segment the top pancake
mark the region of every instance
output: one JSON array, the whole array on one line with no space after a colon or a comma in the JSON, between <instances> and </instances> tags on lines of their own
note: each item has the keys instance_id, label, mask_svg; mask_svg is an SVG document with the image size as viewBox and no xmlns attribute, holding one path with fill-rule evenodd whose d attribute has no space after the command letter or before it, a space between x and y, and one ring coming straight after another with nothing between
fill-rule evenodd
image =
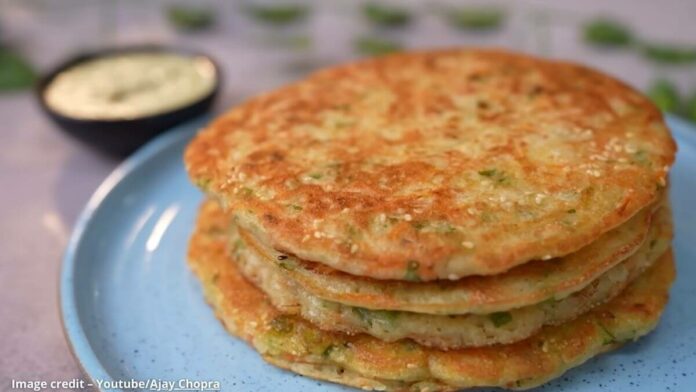
<instances>
[{"instance_id":1,"label":"top pancake","mask_svg":"<svg viewBox=\"0 0 696 392\"><path fill-rule=\"evenodd\" d=\"M186 168L194 181L233 212L239 225L273 248L353 274L380 279L415 280L454 279L469 275L496 274L533 259L547 259L575 252L655 200L664 185L676 148L659 111L642 95L614 79L582 66L503 52L476 50L454 50L393 55L321 71L305 80L247 101L216 120L195 138L185 153Z\"/></svg>"}]
</instances>

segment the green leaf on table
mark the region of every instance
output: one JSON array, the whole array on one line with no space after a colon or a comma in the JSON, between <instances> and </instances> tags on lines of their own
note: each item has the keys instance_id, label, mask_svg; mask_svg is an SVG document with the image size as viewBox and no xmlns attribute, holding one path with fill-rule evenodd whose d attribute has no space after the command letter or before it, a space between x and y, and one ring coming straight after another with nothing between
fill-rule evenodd
<instances>
[{"instance_id":1,"label":"green leaf on table","mask_svg":"<svg viewBox=\"0 0 696 392\"><path fill-rule=\"evenodd\" d=\"M280 5L267 6L259 5L248 6L248 13L257 21L266 24L280 26L292 24L302 20L309 14L309 8L306 6L298 4L284 4Z\"/></svg>"},{"instance_id":2,"label":"green leaf on table","mask_svg":"<svg viewBox=\"0 0 696 392\"><path fill-rule=\"evenodd\" d=\"M611 47L624 47L630 45L634 40L633 35L629 28L618 22L613 20L601 18L591 21L583 26L583 32L584 39L587 43L598 46Z\"/></svg>"},{"instance_id":3,"label":"green leaf on table","mask_svg":"<svg viewBox=\"0 0 696 392\"><path fill-rule=\"evenodd\" d=\"M32 66L22 57L18 54L8 49L0 48L0 92L5 91L15 91L31 87L35 83L37 76Z\"/></svg>"},{"instance_id":4,"label":"green leaf on table","mask_svg":"<svg viewBox=\"0 0 696 392\"><path fill-rule=\"evenodd\" d=\"M684 111L683 114L685 118L693 122L696 122L696 93L694 93L690 98L686 100L684 107Z\"/></svg>"},{"instance_id":5,"label":"green leaf on table","mask_svg":"<svg viewBox=\"0 0 696 392\"><path fill-rule=\"evenodd\" d=\"M650 44L644 44L642 47L642 53L646 58L659 63L672 64L687 64L696 63L696 47L688 47L668 45Z\"/></svg>"},{"instance_id":6,"label":"green leaf on table","mask_svg":"<svg viewBox=\"0 0 696 392\"><path fill-rule=\"evenodd\" d=\"M462 30L479 31L487 31L499 29L502 25L506 16L502 9L491 7L479 7L477 8L461 8L448 10L445 15L446 19L452 26Z\"/></svg>"},{"instance_id":7,"label":"green leaf on table","mask_svg":"<svg viewBox=\"0 0 696 392\"><path fill-rule=\"evenodd\" d=\"M403 48L399 43L390 40L377 37L362 37L355 40L354 45L357 52L363 55L372 56L378 56L399 51Z\"/></svg>"},{"instance_id":8,"label":"green leaf on table","mask_svg":"<svg viewBox=\"0 0 696 392\"><path fill-rule=\"evenodd\" d=\"M674 84L667 80L660 79L653 82L651 86L647 89L647 94L656 105L662 110L668 112L677 112L680 107L680 100L678 91Z\"/></svg>"},{"instance_id":9,"label":"green leaf on table","mask_svg":"<svg viewBox=\"0 0 696 392\"><path fill-rule=\"evenodd\" d=\"M177 6L172 6L167 9L167 17L170 23L176 28L180 30L191 31L201 31L209 28L214 24L215 20L214 14L210 9L176 5Z\"/></svg>"},{"instance_id":10,"label":"green leaf on table","mask_svg":"<svg viewBox=\"0 0 696 392\"><path fill-rule=\"evenodd\" d=\"M412 19L412 15L405 9L392 6L382 5L375 3L366 3L363 8L363 14L370 22L376 25L386 27L402 27L408 25Z\"/></svg>"}]
</instances>

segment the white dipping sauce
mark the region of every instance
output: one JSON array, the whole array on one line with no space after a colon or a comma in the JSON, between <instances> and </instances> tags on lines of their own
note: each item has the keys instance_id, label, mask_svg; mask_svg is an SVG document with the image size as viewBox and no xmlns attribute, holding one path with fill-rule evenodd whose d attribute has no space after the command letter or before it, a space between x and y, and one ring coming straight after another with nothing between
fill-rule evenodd
<instances>
[{"instance_id":1,"label":"white dipping sauce","mask_svg":"<svg viewBox=\"0 0 696 392\"><path fill-rule=\"evenodd\" d=\"M159 114L186 106L204 97L214 89L217 77L213 64L207 58L159 52L139 52L109 55L77 64L58 74L47 87L44 93L46 103L54 110L63 115L76 118L105 120L130 119Z\"/></svg>"}]
</instances>

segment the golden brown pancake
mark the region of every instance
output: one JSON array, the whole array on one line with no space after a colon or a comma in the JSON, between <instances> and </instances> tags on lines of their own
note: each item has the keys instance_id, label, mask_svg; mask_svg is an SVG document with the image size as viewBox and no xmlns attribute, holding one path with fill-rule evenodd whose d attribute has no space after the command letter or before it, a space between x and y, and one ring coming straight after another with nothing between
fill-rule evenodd
<instances>
[{"instance_id":1,"label":"golden brown pancake","mask_svg":"<svg viewBox=\"0 0 696 392\"><path fill-rule=\"evenodd\" d=\"M349 335L321 330L299 317L284 315L272 305L264 294L241 275L229 258L226 249L226 221L223 214L206 214L211 203L203 206L202 214L190 242L189 255L190 265L202 283L207 298L229 331L247 341L270 363L313 377L354 386L383 390L450 390L478 386L497 386L516 389L532 387L558 376L570 368L579 365L594 356L642 336L654 328L667 301L669 288L674 278L674 266L670 251L615 299L565 324L543 328L539 333L525 340L512 344L444 351L421 346L407 339L396 342L385 342L366 335Z\"/></svg>"},{"instance_id":2,"label":"golden brown pancake","mask_svg":"<svg viewBox=\"0 0 696 392\"><path fill-rule=\"evenodd\" d=\"M274 249L356 275L381 279L412 280L458 279L465 276L498 274L531 260L560 257L583 248L658 199L676 148L658 109L640 93L613 78L583 66L500 51L470 49L397 54L320 71L302 81L252 99L219 117L195 138L185 152L186 167L193 181L233 212L240 226Z\"/></svg>"}]
</instances>

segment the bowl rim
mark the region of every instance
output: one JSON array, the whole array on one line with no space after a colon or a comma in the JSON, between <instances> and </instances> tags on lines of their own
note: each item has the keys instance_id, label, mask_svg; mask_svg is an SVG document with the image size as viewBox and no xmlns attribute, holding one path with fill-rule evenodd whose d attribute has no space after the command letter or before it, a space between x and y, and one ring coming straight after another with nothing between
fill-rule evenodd
<instances>
[{"instance_id":1,"label":"bowl rim","mask_svg":"<svg viewBox=\"0 0 696 392\"><path fill-rule=\"evenodd\" d=\"M218 62L210 55L189 47L163 44L136 44L134 45L120 45L97 49L79 51L66 57L41 77L35 86L34 91L41 109L53 117L65 122L92 124L121 124L126 125L144 122L150 122L162 119L166 116L176 115L217 95L221 89L222 79L221 68ZM168 53L191 57L203 57L212 64L214 71L214 86L209 92L197 99L183 106L176 107L165 111L138 117L103 119L74 117L60 112L51 107L46 100L45 93L46 89L58 75L64 71L82 63L96 59L113 55L133 53Z\"/></svg>"}]
</instances>

